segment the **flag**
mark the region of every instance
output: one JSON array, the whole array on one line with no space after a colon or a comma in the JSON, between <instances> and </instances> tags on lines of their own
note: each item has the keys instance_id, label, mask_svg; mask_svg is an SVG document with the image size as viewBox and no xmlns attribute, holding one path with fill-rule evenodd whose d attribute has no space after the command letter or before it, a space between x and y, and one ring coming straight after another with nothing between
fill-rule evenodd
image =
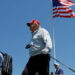
<instances>
[{"instance_id":1,"label":"flag","mask_svg":"<svg viewBox=\"0 0 75 75\"><path fill-rule=\"evenodd\" d=\"M75 13L74 12L70 7L70 6L75 5L75 3L69 0L52 0L53 6L53 18L57 17L61 17L68 18L75 17Z\"/></svg>"}]
</instances>

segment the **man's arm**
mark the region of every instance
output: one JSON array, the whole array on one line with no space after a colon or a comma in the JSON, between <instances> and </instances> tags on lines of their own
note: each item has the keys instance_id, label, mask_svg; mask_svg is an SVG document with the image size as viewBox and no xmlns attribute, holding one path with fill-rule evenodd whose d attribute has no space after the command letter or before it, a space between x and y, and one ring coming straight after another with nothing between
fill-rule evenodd
<instances>
[{"instance_id":1,"label":"man's arm","mask_svg":"<svg viewBox=\"0 0 75 75\"><path fill-rule=\"evenodd\" d=\"M41 51L46 54L46 53L50 52L50 50L52 47L52 41L50 35L48 31L44 30L42 36L43 39L45 44L45 48Z\"/></svg>"}]
</instances>

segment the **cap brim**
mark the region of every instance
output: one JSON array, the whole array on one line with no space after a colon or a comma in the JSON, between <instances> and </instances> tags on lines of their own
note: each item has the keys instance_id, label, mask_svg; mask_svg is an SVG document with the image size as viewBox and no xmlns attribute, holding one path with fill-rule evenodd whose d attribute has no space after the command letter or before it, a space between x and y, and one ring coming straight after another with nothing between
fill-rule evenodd
<instances>
[{"instance_id":1,"label":"cap brim","mask_svg":"<svg viewBox=\"0 0 75 75\"><path fill-rule=\"evenodd\" d=\"M27 26L30 26L30 23L27 23Z\"/></svg>"}]
</instances>

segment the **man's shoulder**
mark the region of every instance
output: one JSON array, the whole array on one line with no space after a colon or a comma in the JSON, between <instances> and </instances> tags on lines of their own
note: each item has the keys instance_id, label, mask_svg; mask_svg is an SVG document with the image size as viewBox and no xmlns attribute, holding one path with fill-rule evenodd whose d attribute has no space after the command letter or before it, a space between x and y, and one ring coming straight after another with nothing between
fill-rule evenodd
<instances>
[{"instance_id":1,"label":"man's shoulder","mask_svg":"<svg viewBox=\"0 0 75 75\"><path fill-rule=\"evenodd\" d=\"M58 72L63 73L63 70L61 69L58 70L60 71Z\"/></svg>"},{"instance_id":2,"label":"man's shoulder","mask_svg":"<svg viewBox=\"0 0 75 75\"><path fill-rule=\"evenodd\" d=\"M58 70L63 70L61 68Z\"/></svg>"},{"instance_id":3,"label":"man's shoulder","mask_svg":"<svg viewBox=\"0 0 75 75\"><path fill-rule=\"evenodd\" d=\"M49 33L47 29L43 28L41 28L43 32L48 33Z\"/></svg>"}]
</instances>

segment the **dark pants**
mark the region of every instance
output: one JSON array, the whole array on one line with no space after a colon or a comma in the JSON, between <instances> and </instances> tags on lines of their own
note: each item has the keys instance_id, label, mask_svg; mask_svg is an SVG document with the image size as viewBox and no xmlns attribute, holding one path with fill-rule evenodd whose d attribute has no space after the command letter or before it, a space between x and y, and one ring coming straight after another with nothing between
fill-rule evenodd
<instances>
[{"instance_id":1,"label":"dark pants","mask_svg":"<svg viewBox=\"0 0 75 75\"><path fill-rule=\"evenodd\" d=\"M37 55L32 57L30 57L28 64L27 62L28 75L35 75L37 71L39 75L49 75L49 65L50 55L46 55L42 54L41 55Z\"/></svg>"},{"instance_id":2,"label":"dark pants","mask_svg":"<svg viewBox=\"0 0 75 75\"><path fill-rule=\"evenodd\" d=\"M28 70L26 65L22 73L22 75L28 75Z\"/></svg>"},{"instance_id":3,"label":"dark pants","mask_svg":"<svg viewBox=\"0 0 75 75\"><path fill-rule=\"evenodd\" d=\"M6 72L2 71L2 75L13 75Z\"/></svg>"}]
</instances>

